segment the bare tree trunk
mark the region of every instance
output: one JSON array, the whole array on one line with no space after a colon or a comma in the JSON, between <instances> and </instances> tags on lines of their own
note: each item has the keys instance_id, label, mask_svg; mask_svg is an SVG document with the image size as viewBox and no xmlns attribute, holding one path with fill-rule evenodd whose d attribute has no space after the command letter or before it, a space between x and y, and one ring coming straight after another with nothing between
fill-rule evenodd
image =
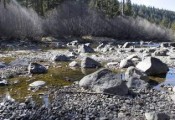
<instances>
[{"instance_id":1,"label":"bare tree trunk","mask_svg":"<svg viewBox=\"0 0 175 120\"><path fill-rule=\"evenodd\" d=\"M122 0L122 16L124 16L124 10L125 4L125 0Z\"/></svg>"}]
</instances>

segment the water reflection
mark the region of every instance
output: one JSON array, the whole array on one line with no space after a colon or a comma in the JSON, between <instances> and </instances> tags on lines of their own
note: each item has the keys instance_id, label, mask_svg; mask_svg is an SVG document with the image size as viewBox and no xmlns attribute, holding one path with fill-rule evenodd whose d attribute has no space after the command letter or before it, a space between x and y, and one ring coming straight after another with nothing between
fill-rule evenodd
<instances>
[{"instance_id":1,"label":"water reflection","mask_svg":"<svg viewBox=\"0 0 175 120\"><path fill-rule=\"evenodd\" d=\"M42 104L43 104L45 108L50 108L50 104L49 95L47 94L40 94L40 98L42 99Z\"/></svg>"},{"instance_id":2,"label":"water reflection","mask_svg":"<svg viewBox=\"0 0 175 120\"><path fill-rule=\"evenodd\" d=\"M156 79L161 81L158 83L161 83L154 87L154 88L159 90L163 84L164 85L166 86L167 85L175 86L175 68L170 68L168 73L166 74L165 78L158 78Z\"/></svg>"}]
</instances>

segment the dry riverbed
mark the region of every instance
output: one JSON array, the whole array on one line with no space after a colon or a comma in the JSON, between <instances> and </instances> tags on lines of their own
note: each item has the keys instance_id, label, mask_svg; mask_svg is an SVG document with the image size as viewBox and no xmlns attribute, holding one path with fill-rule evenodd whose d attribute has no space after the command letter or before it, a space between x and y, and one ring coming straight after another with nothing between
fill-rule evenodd
<instances>
[{"instance_id":1,"label":"dry riverbed","mask_svg":"<svg viewBox=\"0 0 175 120\"><path fill-rule=\"evenodd\" d=\"M110 119L127 120L131 119L138 120L150 120L152 114L159 117L162 116L167 119L175 119L175 105L171 96L174 96L173 90L175 74L174 69L175 56L173 47L161 48L163 47L143 47L135 48L131 46L128 48L121 48L116 45L107 45L95 48L93 53L89 48L87 54L84 49L69 45L63 49L50 49L44 50L40 49L32 50L24 50L4 51L0 53L0 66L1 80L6 80L7 84L1 84L0 89L1 100L0 109L0 120L7 119L43 119L41 120L47 119L51 120L60 119L97 119L103 120ZM125 72L128 68L120 68L120 62L124 59L133 54L137 55L139 59L134 59L135 64L150 56L160 59L162 62L166 63L171 70L163 77L155 77L149 76L149 78L153 80L155 84L146 89L139 89L139 91L135 92L131 89L128 94L123 96L105 93L98 93L90 89L86 90L79 86L78 81L82 79L85 76L98 70L100 67L96 64L97 66L91 69L82 67L82 62L84 58L89 57L102 65L99 66L112 70L120 79L124 80L126 79ZM47 69L47 72L42 74L33 74L29 72L29 63L37 63L43 66ZM30 88L30 84L36 81L44 81L43 85L36 89ZM166 49L167 51L165 56L162 52L155 54L155 50L162 50ZM84 65L91 65L90 63ZM70 65L73 60L74 62ZM57 58L53 57L57 56Z\"/></svg>"}]
</instances>

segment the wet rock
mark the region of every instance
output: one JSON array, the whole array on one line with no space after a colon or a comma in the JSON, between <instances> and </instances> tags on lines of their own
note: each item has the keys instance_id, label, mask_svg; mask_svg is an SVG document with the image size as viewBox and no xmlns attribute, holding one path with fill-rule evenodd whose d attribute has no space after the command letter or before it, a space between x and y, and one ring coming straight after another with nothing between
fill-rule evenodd
<instances>
[{"instance_id":1,"label":"wet rock","mask_svg":"<svg viewBox=\"0 0 175 120\"><path fill-rule=\"evenodd\" d=\"M89 46L85 45L81 45L79 49L78 50L79 53L94 53L96 51L92 50L94 49Z\"/></svg>"},{"instance_id":2,"label":"wet rock","mask_svg":"<svg viewBox=\"0 0 175 120\"><path fill-rule=\"evenodd\" d=\"M170 120L170 118L167 114L163 113L149 112L150 113L145 113L145 116L146 120Z\"/></svg>"},{"instance_id":3,"label":"wet rock","mask_svg":"<svg viewBox=\"0 0 175 120\"><path fill-rule=\"evenodd\" d=\"M29 73L34 74L42 74L47 73L47 71L46 67L43 66L43 65L36 63L30 63L28 67L28 73L31 74Z\"/></svg>"},{"instance_id":4,"label":"wet rock","mask_svg":"<svg viewBox=\"0 0 175 120\"><path fill-rule=\"evenodd\" d=\"M167 73L169 69L167 65L160 60L160 59L152 57L149 57L145 59L137 64L136 68L141 71L147 74L148 75L158 75L165 74Z\"/></svg>"},{"instance_id":5,"label":"wet rock","mask_svg":"<svg viewBox=\"0 0 175 120\"><path fill-rule=\"evenodd\" d=\"M128 89L125 83L121 80L117 74L111 72L110 70L106 69L101 69L97 71L89 75L88 75L81 79L79 83L80 87L82 87L86 89L91 89L96 92L99 93L106 93L118 95L126 95L128 93Z\"/></svg>"},{"instance_id":6,"label":"wet rock","mask_svg":"<svg viewBox=\"0 0 175 120\"><path fill-rule=\"evenodd\" d=\"M69 61L71 59L65 55L61 54L63 55L57 55L52 58L52 60L56 62L61 61L65 62L63 61Z\"/></svg>"},{"instance_id":7,"label":"wet rock","mask_svg":"<svg viewBox=\"0 0 175 120\"><path fill-rule=\"evenodd\" d=\"M131 61L133 60L123 59L120 63L119 67L122 68L127 68L131 66L135 66L133 62Z\"/></svg>"},{"instance_id":8,"label":"wet rock","mask_svg":"<svg viewBox=\"0 0 175 120\"><path fill-rule=\"evenodd\" d=\"M81 62L81 67L84 68L97 68L101 67L101 64L93 59L89 57L85 57Z\"/></svg>"}]
</instances>

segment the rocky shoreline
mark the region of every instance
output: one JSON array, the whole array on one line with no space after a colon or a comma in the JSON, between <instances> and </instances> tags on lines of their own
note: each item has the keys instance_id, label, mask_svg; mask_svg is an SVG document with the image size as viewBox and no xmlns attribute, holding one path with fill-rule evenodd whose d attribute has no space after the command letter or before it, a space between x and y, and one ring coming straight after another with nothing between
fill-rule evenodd
<instances>
[{"instance_id":1,"label":"rocky shoreline","mask_svg":"<svg viewBox=\"0 0 175 120\"><path fill-rule=\"evenodd\" d=\"M167 91L157 90L150 86L148 80L148 75L161 74L166 73L168 69L174 66L174 47L169 44L162 43L158 46L150 47L143 47L141 43L139 48L128 42L123 45L101 44L95 49L90 47L90 43L79 45L78 41L74 41L67 44L57 46L58 48L61 46L61 48L66 46L66 49L44 50L20 50L4 52L0 54L1 58L14 58L8 63L5 61L1 60L0 68L1 74L1 83L4 79L8 84L8 79L11 77L23 76L23 77L27 76L31 79L36 74L47 74L48 70L52 68L62 67L58 62L65 62L69 63L65 67L76 67L85 69L88 68L92 68L96 69L101 67L105 67L105 69L98 70L90 75L84 74L85 77L71 85L62 87L58 89L54 87L49 89L47 92L40 94L44 105L40 105L33 100L32 97L26 96L27 97L25 101L21 102L15 100L8 94L1 100L0 107L0 120L9 119L34 120L32 119L53 120L67 119L74 120L80 119L93 120L175 120L175 102L174 96L175 88L172 86L162 86L168 89ZM27 82L28 86L33 87L29 90L37 90L44 86L48 87L46 81L39 80L32 82ZM120 78L118 74L111 72L119 69L124 69L125 78ZM126 91L122 90L121 87L126 89ZM142 66L147 65L146 68Z\"/></svg>"},{"instance_id":2,"label":"rocky shoreline","mask_svg":"<svg viewBox=\"0 0 175 120\"><path fill-rule=\"evenodd\" d=\"M71 119L69 120L76 119L105 120L146 120L145 114L147 113L150 118L152 117L151 113L155 111L155 114L163 114L162 116L160 115L158 120L167 120L167 118L171 120L175 119L175 105L172 101L168 93L165 93L151 89L147 90L143 90L138 94L130 94L126 96L121 96L105 94L95 93L91 91L83 90L76 84L68 86L58 90L52 90L54 97L53 101L46 106L46 103L42 106L37 106L30 100L23 103L14 102L9 100L4 101L0 104L1 112L0 110L1 115L0 119L19 119L24 120L28 119L31 120L35 119L50 120ZM153 119L147 119L150 120L155 120Z\"/></svg>"}]
</instances>

